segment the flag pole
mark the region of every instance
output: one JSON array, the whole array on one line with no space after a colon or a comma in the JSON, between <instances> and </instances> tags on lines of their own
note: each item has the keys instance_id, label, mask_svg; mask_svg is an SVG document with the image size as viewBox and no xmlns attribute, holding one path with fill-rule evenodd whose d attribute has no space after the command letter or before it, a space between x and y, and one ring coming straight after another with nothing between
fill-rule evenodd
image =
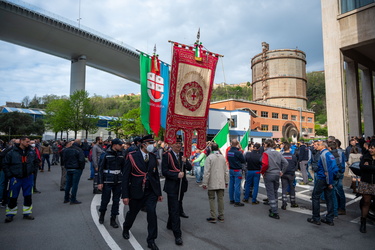
<instances>
[{"instance_id":1,"label":"flag pole","mask_svg":"<svg viewBox=\"0 0 375 250\"><path fill-rule=\"evenodd\" d=\"M179 153L179 158L178 160L181 172L183 172L185 176L184 167L185 164L182 161L181 150ZM178 197L178 201L180 201L181 196L182 182L183 178L180 178L179 190ZM181 137L182 142L183 144L185 137L184 139L185 135L184 137L184 133L182 130ZM181 148L182 150L182 147Z\"/></svg>"}]
</instances>

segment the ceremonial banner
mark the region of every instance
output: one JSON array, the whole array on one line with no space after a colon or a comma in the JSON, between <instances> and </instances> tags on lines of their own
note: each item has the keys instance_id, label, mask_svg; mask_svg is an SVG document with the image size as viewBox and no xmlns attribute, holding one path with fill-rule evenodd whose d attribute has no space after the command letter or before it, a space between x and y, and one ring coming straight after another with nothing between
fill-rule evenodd
<instances>
[{"instance_id":1,"label":"ceremonial banner","mask_svg":"<svg viewBox=\"0 0 375 250\"><path fill-rule=\"evenodd\" d=\"M190 46L174 43L170 83L169 101L167 119L167 125L165 139L166 143L173 144L176 140L176 132L181 129L184 133L184 155L189 157L191 153L192 134L196 131L198 137L196 146L200 149L204 149L206 145L206 132L207 120L212 89L216 67L219 55L208 52L204 50L200 50L200 59L196 60L194 48Z\"/></svg>"},{"instance_id":2,"label":"ceremonial banner","mask_svg":"<svg viewBox=\"0 0 375 250\"><path fill-rule=\"evenodd\" d=\"M169 66L158 59L155 55L151 57L147 54L141 53L140 58L140 72L141 94L141 120L144 127L150 134L152 130L157 137L161 126L166 128L166 116L168 104L169 78Z\"/></svg>"}]
</instances>

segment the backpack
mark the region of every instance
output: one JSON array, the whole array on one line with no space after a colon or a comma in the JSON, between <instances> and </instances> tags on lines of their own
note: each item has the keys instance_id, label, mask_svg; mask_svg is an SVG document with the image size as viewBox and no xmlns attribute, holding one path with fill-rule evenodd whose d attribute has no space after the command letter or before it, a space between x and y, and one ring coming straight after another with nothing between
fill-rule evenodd
<instances>
[{"instance_id":1,"label":"backpack","mask_svg":"<svg viewBox=\"0 0 375 250\"><path fill-rule=\"evenodd\" d=\"M90 149L88 157L89 162L92 162L92 149Z\"/></svg>"}]
</instances>

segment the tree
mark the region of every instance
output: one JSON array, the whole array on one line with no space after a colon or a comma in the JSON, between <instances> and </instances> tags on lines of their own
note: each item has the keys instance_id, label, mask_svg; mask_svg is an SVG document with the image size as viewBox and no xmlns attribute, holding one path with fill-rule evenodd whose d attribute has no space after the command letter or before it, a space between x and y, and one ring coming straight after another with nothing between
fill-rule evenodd
<instances>
[{"instance_id":1,"label":"tree","mask_svg":"<svg viewBox=\"0 0 375 250\"><path fill-rule=\"evenodd\" d=\"M127 138L138 135L144 134L145 131L140 118L140 107L138 107L138 108L130 110L129 112L123 115L122 120L122 129L123 135Z\"/></svg>"},{"instance_id":2,"label":"tree","mask_svg":"<svg viewBox=\"0 0 375 250\"><path fill-rule=\"evenodd\" d=\"M70 112L69 107L69 100L65 99L58 99L51 101L47 106L46 111L45 109L46 115L44 119L46 124L48 128L55 132L55 139L57 139L57 133L60 132L66 131L67 132L70 130L69 113Z\"/></svg>"},{"instance_id":3,"label":"tree","mask_svg":"<svg viewBox=\"0 0 375 250\"><path fill-rule=\"evenodd\" d=\"M87 111L90 110L90 106L89 108L90 102L88 97L89 93L83 90L78 90L80 91L76 91L70 96L69 103L69 115L68 113L69 121L69 127L73 132L74 130L74 138L77 138L77 132L82 129L83 129L83 120L88 119L87 116L92 114L88 114Z\"/></svg>"},{"instance_id":4,"label":"tree","mask_svg":"<svg viewBox=\"0 0 375 250\"><path fill-rule=\"evenodd\" d=\"M1 132L12 135L28 135L35 134L39 135L43 134L44 130L44 126L43 122L39 121L35 125L33 118L28 114L21 113L17 112L9 112L11 113L6 113L0 114L0 132Z\"/></svg>"},{"instance_id":5,"label":"tree","mask_svg":"<svg viewBox=\"0 0 375 250\"><path fill-rule=\"evenodd\" d=\"M97 126L99 119L97 115L97 114L95 106L91 100L89 98L88 102L89 101L88 105L84 105L83 108L83 113L86 114L83 118L82 123L82 129L85 130L85 138L88 138L88 133L96 133L98 130L98 126Z\"/></svg>"}]
</instances>

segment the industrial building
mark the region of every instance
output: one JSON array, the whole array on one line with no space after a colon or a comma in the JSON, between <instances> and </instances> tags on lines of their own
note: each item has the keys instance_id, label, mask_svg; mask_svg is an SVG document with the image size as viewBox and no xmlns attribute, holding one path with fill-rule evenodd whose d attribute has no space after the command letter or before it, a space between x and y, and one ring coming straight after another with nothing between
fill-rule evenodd
<instances>
[{"instance_id":1,"label":"industrial building","mask_svg":"<svg viewBox=\"0 0 375 250\"><path fill-rule=\"evenodd\" d=\"M374 84L375 62L375 0L321 0L324 59L325 81L326 86L327 122L329 135L335 136L343 142L345 147L348 143L348 139L352 136L358 136L360 135L371 136L375 134L374 106ZM364 132L362 129L362 121L364 125Z\"/></svg>"}]
</instances>

